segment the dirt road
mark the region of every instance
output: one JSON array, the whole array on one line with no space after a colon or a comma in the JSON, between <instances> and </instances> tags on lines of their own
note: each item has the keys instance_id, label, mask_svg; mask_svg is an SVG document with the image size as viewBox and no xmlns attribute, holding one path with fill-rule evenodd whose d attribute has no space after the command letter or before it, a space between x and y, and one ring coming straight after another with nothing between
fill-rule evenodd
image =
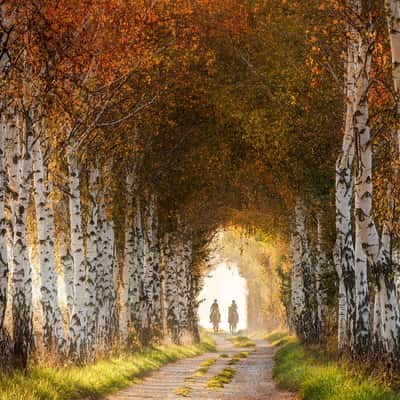
<instances>
[{"instance_id":1,"label":"dirt road","mask_svg":"<svg viewBox=\"0 0 400 400\"><path fill-rule=\"evenodd\" d=\"M164 366L141 381L107 398L107 400L186 399L201 400L283 400L295 399L293 394L283 392L277 389L272 378L273 358L275 349L262 340L254 340L256 347L247 349L234 347L231 342L220 336L216 336L217 352L204 354L194 358L186 359ZM228 367L228 374L233 372L233 379L219 388L210 387L210 380L214 378ZM221 381L217 377L217 384Z\"/></svg>"}]
</instances>

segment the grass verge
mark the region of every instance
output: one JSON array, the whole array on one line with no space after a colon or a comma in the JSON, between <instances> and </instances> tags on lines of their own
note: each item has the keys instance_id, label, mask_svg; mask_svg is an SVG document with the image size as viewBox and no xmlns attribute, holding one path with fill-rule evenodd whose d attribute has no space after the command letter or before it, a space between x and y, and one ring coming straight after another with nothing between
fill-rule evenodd
<instances>
[{"instance_id":1,"label":"grass verge","mask_svg":"<svg viewBox=\"0 0 400 400\"><path fill-rule=\"evenodd\" d=\"M94 364L81 367L47 368L32 368L28 373L16 372L11 375L0 376L0 400L65 400L86 398L97 399L128 386L145 373L156 370L166 363L182 358L190 357L215 350L215 345L210 335L205 335L199 344L187 346L179 346L173 345L152 347L139 353L123 355L119 357L100 361Z\"/></svg>"},{"instance_id":2,"label":"grass verge","mask_svg":"<svg viewBox=\"0 0 400 400\"><path fill-rule=\"evenodd\" d=\"M252 340L245 336L234 336L227 339L230 340L234 347L240 348L249 347L255 347L255 343Z\"/></svg>"},{"instance_id":3,"label":"grass verge","mask_svg":"<svg viewBox=\"0 0 400 400\"><path fill-rule=\"evenodd\" d=\"M300 393L298 399L317 400L400 400L400 394L396 393L387 386L376 380L362 373L347 369L336 362L328 360L322 351L305 348L293 337L283 334L274 333L275 336L269 338L270 341L283 346L277 351L275 359L276 363L273 372L275 380L280 387Z\"/></svg>"}]
</instances>

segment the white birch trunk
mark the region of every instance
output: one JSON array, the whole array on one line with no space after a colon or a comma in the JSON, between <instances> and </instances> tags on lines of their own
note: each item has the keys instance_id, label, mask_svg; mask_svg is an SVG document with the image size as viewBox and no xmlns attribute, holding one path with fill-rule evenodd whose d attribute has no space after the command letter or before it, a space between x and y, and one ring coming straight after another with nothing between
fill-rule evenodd
<instances>
[{"instance_id":1,"label":"white birch trunk","mask_svg":"<svg viewBox=\"0 0 400 400\"><path fill-rule=\"evenodd\" d=\"M105 347L109 345L117 332L118 326L117 303L117 272L115 256L114 233L114 228L112 219L107 219L104 202L101 202L100 212L102 223L101 229L102 241L102 258L99 267L102 272L101 279L103 283L99 283L98 297L99 316L98 321L98 339L100 344Z\"/></svg>"},{"instance_id":2,"label":"white birch trunk","mask_svg":"<svg viewBox=\"0 0 400 400\"><path fill-rule=\"evenodd\" d=\"M7 179L6 174L5 147L6 125L5 120L1 119L0 122L0 342L2 337L7 301L8 277L8 263L7 240L6 234L7 232L5 209L6 195L6 185Z\"/></svg>"},{"instance_id":3,"label":"white birch trunk","mask_svg":"<svg viewBox=\"0 0 400 400\"><path fill-rule=\"evenodd\" d=\"M292 234L291 246L292 254L292 279L291 286L292 284L291 295L291 323L294 328L296 333L300 335L303 330L304 321L305 303L304 283L303 276L301 257L301 243L299 238L296 232Z\"/></svg>"},{"instance_id":4,"label":"white birch trunk","mask_svg":"<svg viewBox=\"0 0 400 400\"><path fill-rule=\"evenodd\" d=\"M391 52L392 64L392 77L397 103L396 107L397 115L397 121L399 121L400 111L400 97L399 99L400 91L400 2L397 0L385 0L387 11L387 19ZM397 154L400 158L400 127L398 124L395 130L395 140L397 140ZM395 280L397 287L397 297L400 293L400 271L395 271ZM394 174L397 179L399 173L398 166L395 166ZM399 248L392 250L393 253L398 253Z\"/></svg>"},{"instance_id":5,"label":"white birch trunk","mask_svg":"<svg viewBox=\"0 0 400 400\"><path fill-rule=\"evenodd\" d=\"M149 202L146 208L146 226L145 249L145 296L147 305L144 309L144 317L146 312L147 312L150 318L150 329L149 333L151 336L155 336L159 335L162 328L161 315L160 288L159 266L157 263L158 259L157 252L158 252L156 235L154 223L155 223L155 196L151 194Z\"/></svg>"},{"instance_id":6,"label":"white birch trunk","mask_svg":"<svg viewBox=\"0 0 400 400\"><path fill-rule=\"evenodd\" d=\"M106 212L106 208L104 196L101 196L99 215L100 224L99 228L101 239L98 244L102 246L99 256L98 271L98 278L97 303L99 316L97 330L98 343L106 350L117 333L118 329L117 295L118 273L117 265L115 257L114 225L111 217L107 217Z\"/></svg>"},{"instance_id":7,"label":"white birch trunk","mask_svg":"<svg viewBox=\"0 0 400 400\"><path fill-rule=\"evenodd\" d=\"M153 254L153 295L152 299L153 323L153 327L156 331L156 335L161 335L163 326L162 322L161 287L161 269L160 238L158 216L158 210L155 196L153 194L152 199L154 206L151 230L152 237L152 241L151 250Z\"/></svg>"},{"instance_id":8,"label":"white birch trunk","mask_svg":"<svg viewBox=\"0 0 400 400\"><path fill-rule=\"evenodd\" d=\"M354 156L354 140L353 124L355 93L355 78L357 66L357 56L356 45L357 33L353 27L348 26L348 39L346 63L346 103L345 130L342 144L342 148L336 163L335 190L336 220L336 239L334 253L334 260L339 282L338 338L338 350L342 354L347 346L351 346L354 342L355 296L355 269L354 251L351 216L353 191L353 185L352 168ZM348 1L349 7L353 7L352 1Z\"/></svg>"},{"instance_id":9,"label":"white birch trunk","mask_svg":"<svg viewBox=\"0 0 400 400\"><path fill-rule=\"evenodd\" d=\"M142 320L147 318L147 316L142 316L143 304L146 301L145 296L145 291L144 287L145 283L145 244L142 220L141 204L138 199L136 202L135 223L135 241L136 257L135 259L137 275L137 287L138 291L134 299L133 309L135 320L134 322L136 330L140 330Z\"/></svg>"},{"instance_id":10,"label":"white birch trunk","mask_svg":"<svg viewBox=\"0 0 400 400\"><path fill-rule=\"evenodd\" d=\"M185 270L185 294L184 292L185 300L185 311L186 325L186 329L190 334L194 334L192 329L194 322L194 318L192 306L194 305L196 299L192 299L193 290L192 285L192 264L193 260L192 247L192 241L185 236L185 241L183 245L183 262Z\"/></svg>"},{"instance_id":11,"label":"white birch trunk","mask_svg":"<svg viewBox=\"0 0 400 400\"><path fill-rule=\"evenodd\" d=\"M396 357L395 355L399 345L400 323L400 314L398 302L397 291L393 271L393 265L391 251L391 236L386 224L383 228L380 253L377 261L377 265L376 269L378 273L378 277L376 285L376 295L379 299L379 313L376 317L380 316L380 322L376 321L376 323L381 330L374 333L381 333L373 338L378 345L379 349L383 349L387 354Z\"/></svg>"},{"instance_id":12,"label":"white birch trunk","mask_svg":"<svg viewBox=\"0 0 400 400\"><path fill-rule=\"evenodd\" d=\"M359 67L357 77L357 96L355 118L355 131L357 146L356 210L356 222L359 229L361 248L365 251L368 261L377 277L376 285L377 289L376 295L380 297L376 304L380 309L381 320L380 325L381 335L376 340L380 339L379 350L382 349L393 356L393 351L398 345L399 323L399 314L396 289L393 274L390 233L385 222L383 229L381 245L372 213L373 183L372 170L372 144L369 123L368 97L370 80L369 76L371 66L373 37L371 27L364 36L359 36ZM388 197L391 203L391 192ZM377 317L377 310L373 315ZM375 325L379 325L376 320Z\"/></svg>"},{"instance_id":13,"label":"white birch trunk","mask_svg":"<svg viewBox=\"0 0 400 400\"><path fill-rule=\"evenodd\" d=\"M184 250L184 244L181 237L178 237L178 241L176 249L177 250L176 257L176 272L178 287L178 306L179 324L181 333L188 329L187 312L187 276L186 265L184 257L185 248Z\"/></svg>"},{"instance_id":14,"label":"white birch trunk","mask_svg":"<svg viewBox=\"0 0 400 400\"><path fill-rule=\"evenodd\" d=\"M69 245L62 239L64 238L62 235L60 246L60 257L61 263L63 270L65 291L68 311L68 316L70 320L72 313L74 298L74 261L69 249Z\"/></svg>"},{"instance_id":15,"label":"white birch trunk","mask_svg":"<svg viewBox=\"0 0 400 400\"><path fill-rule=\"evenodd\" d=\"M317 340L316 325L316 314L314 306L314 296L315 290L314 285L312 261L310 245L306 224L306 209L303 200L298 196L296 200L295 213L295 220L296 226L295 233L298 238L300 246L299 245L301 265L301 269L303 280L304 303L303 322L302 331L299 332L304 339L308 341L313 341Z\"/></svg>"},{"instance_id":16,"label":"white birch trunk","mask_svg":"<svg viewBox=\"0 0 400 400\"><path fill-rule=\"evenodd\" d=\"M105 245L106 250L107 264L107 273L109 285L109 293L110 297L108 322L107 324L108 328L107 331L108 335L108 339L111 340L115 336L118 331L118 317L117 296L118 274L118 266L116 257L115 234L114 227L114 223L112 219L108 219L106 224L107 228L107 241Z\"/></svg>"},{"instance_id":17,"label":"white birch trunk","mask_svg":"<svg viewBox=\"0 0 400 400\"><path fill-rule=\"evenodd\" d=\"M86 338L88 350L93 353L96 340L97 317L98 313L97 306L96 286L97 276L97 271L99 267L98 240L98 228L99 198L98 190L99 182L99 172L97 168L95 168L90 172L89 183L89 204L87 228L87 263L86 282L85 289L86 293L85 298L85 309L87 314L86 321ZM99 296L103 296L102 292Z\"/></svg>"},{"instance_id":18,"label":"white birch trunk","mask_svg":"<svg viewBox=\"0 0 400 400\"><path fill-rule=\"evenodd\" d=\"M96 339L97 343L104 348L107 343L109 338L107 330L107 321L110 310L110 268L108 262L107 252L108 240L107 224L104 199L103 194L99 194L99 205L97 227L97 241L98 255L96 271L96 312L97 316L96 335Z\"/></svg>"},{"instance_id":19,"label":"white birch trunk","mask_svg":"<svg viewBox=\"0 0 400 400\"><path fill-rule=\"evenodd\" d=\"M137 211L135 210L133 215L131 216L132 220L132 224L129 229L129 251L127 254L126 262L130 263L129 264L129 299L128 303L129 309L129 319L132 324L137 327L136 323L138 318L136 306L139 301L139 289L140 279L138 275L138 256L137 258L138 250L138 242L136 236L136 217Z\"/></svg>"},{"instance_id":20,"label":"white birch trunk","mask_svg":"<svg viewBox=\"0 0 400 400\"><path fill-rule=\"evenodd\" d=\"M7 163L6 156L6 138L8 131L7 117L3 115L5 106L3 103L3 99L0 99L0 346L3 339L3 332L5 316L7 305L7 301L9 278L9 263L10 252L8 251L7 224L5 209L6 209L6 194L7 174L6 167ZM0 7L0 16L4 27L7 23L6 18L6 5L4 2ZM0 72L2 71L8 62L8 57L5 53L0 60ZM7 35L5 35L0 42L0 47L3 47L7 39Z\"/></svg>"},{"instance_id":21,"label":"white birch trunk","mask_svg":"<svg viewBox=\"0 0 400 400\"><path fill-rule=\"evenodd\" d=\"M33 165L34 187L34 193L38 234L39 251L39 260L41 284L40 291L41 295L42 315L42 332L45 345L49 348L55 346L57 350L62 350L64 343L64 336L62 319L58 299L58 287L56 270L54 242L55 238L54 212L50 203L49 205L49 191L46 185L47 174L42 154L39 138L37 138L33 147Z\"/></svg>"},{"instance_id":22,"label":"white birch trunk","mask_svg":"<svg viewBox=\"0 0 400 400\"><path fill-rule=\"evenodd\" d=\"M166 234L164 241L164 252L165 284L165 292L166 312L167 328L170 336L174 343L179 344L181 335L178 308L179 308L178 301L177 267L175 254L176 254L175 244L170 234Z\"/></svg>"},{"instance_id":23,"label":"white birch trunk","mask_svg":"<svg viewBox=\"0 0 400 400\"><path fill-rule=\"evenodd\" d=\"M359 60L356 85L356 108L354 116L354 131L357 145L356 152L357 156L355 186L355 210L356 232L355 260L356 310L356 333L355 337L359 352L364 351L368 347L370 339L370 315L367 270L367 256L369 252L374 253L373 259L377 257L379 250L379 238L375 229L371 226L372 198L372 145L370 131L368 124L369 115L368 104L369 76L372 57L369 40L360 37L358 54ZM366 254L364 249L368 249Z\"/></svg>"},{"instance_id":24,"label":"white birch trunk","mask_svg":"<svg viewBox=\"0 0 400 400\"><path fill-rule=\"evenodd\" d=\"M387 11L387 16L389 36L392 60L392 75L395 93L399 97L400 85L400 2L397 0L385 0ZM396 134L398 149L398 153L400 156L400 128L396 128ZM400 115L400 102L398 98L397 103L397 115Z\"/></svg>"},{"instance_id":25,"label":"white birch trunk","mask_svg":"<svg viewBox=\"0 0 400 400\"><path fill-rule=\"evenodd\" d=\"M135 216L134 211L135 179L134 175L131 171L127 176L126 189L127 196L126 205L125 228L124 264L123 266L122 283L121 310L121 316L120 327L122 339L126 345L129 335L129 325L131 321L130 295L131 293L131 280L134 273L135 265L135 243L134 220Z\"/></svg>"},{"instance_id":26,"label":"white birch trunk","mask_svg":"<svg viewBox=\"0 0 400 400\"><path fill-rule=\"evenodd\" d=\"M74 268L74 297L69 329L69 352L71 356L79 360L83 360L87 353L86 338L86 324L85 291L86 269L84 253L84 245L82 225L81 200L80 189L80 173L77 160L71 148L68 152L69 186L70 194L69 198L71 241L71 253L73 258Z\"/></svg>"},{"instance_id":27,"label":"white birch trunk","mask_svg":"<svg viewBox=\"0 0 400 400\"><path fill-rule=\"evenodd\" d=\"M32 271L28 253L27 230L27 214L30 198L32 166L32 159L31 150L33 139L32 125L29 117L24 115L21 149L19 161L18 199L16 201L14 211L13 254L13 284L12 303L14 346L14 355L18 363L23 367L27 366L29 353L33 340L32 311ZM18 130L14 133L18 134Z\"/></svg>"},{"instance_id":28,"label":"white birch trunk","mask_svg":"<svg viewBox=\"0 0 400 400\"><path fill-rule=\"evenodd\" d=\"M317 305L317 313L319 328L320 340L324 341L326 337L326 319L328 311L327 307L326 288L324 284L324 271L326 268L327 263L327 259L325 251L323 247L322 221L322 217L319 213L317 216L317 239L316 250L317 256L315 268L316 299Z\"/></svg>"}]
</instances>

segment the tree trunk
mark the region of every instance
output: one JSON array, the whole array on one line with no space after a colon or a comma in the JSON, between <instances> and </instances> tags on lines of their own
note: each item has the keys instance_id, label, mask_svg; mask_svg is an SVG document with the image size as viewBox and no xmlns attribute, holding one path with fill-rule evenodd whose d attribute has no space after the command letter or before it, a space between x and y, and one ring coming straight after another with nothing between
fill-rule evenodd
<instances>
[{"instance_id":1,"label":"tree trunk","mask_svg":"<svg viewBox=\"0 0 400 400\"><path fill-rule=\"evenodd\" d=\"M85 292L86 268L84 254L84 246L82 224L80 184L80 173L77 160L71 148L68 152L69 184L70 195L69 197L70 219L71 241L71 253L73 258L74 268L74 296L69 331L69 352L70 356L82 362L87 353L86 338L86 323Z\"/></svg>"},{"instance_id":2,"label":"tree trunk","mask_svg":"<svg viewBox=\"0 0 400 400\"><path fill-rule=\"evenodd\" d=\"M140 329L140 320L141 322L140 311L141 307L140 304L144 297L144 246L142 222L141 206L139 200L136 201L135 218L134 224L135 244L135 269L136 273L135 278L135 287L133 292L132 305L132 313L134 325L137 330Z\"/></svg>"},{"instance_id":3,"label":"tree trunk","mask_svg":"<svg viewBox=\"0 0 400 400\"><path fill-rule=\"evenodd\" d=\"M13 261L13 282L12 305L13 322L14 344L14 356L17 365L23 368L27 367L30 348L34 342L33 336L32 315L32 275L31 266L29 258L27 238L27 214L30 198L32 170L32 157L31 153L33 140L33 134L31 121L28 115L24 115L23 139L21 143L21 155L19 162L18 198L17 198L14 210Z\"/></svg>"},{"instance_id":4,"label":"tree trunk","mask_svg":"<svg viewBox=\"0 0 400 400\"><path fill-rule=\"evenodd\" d=\"M164 241L164 257L165 279L165 289L166 311L167 328L170 336L174 343L180 344L181 333L178 309L178 295L177 272L176 251L175 242L173 239L172 234L166 234Z\"/></svg>"},{"instance_id":5,"label":"tree trunk","mask_svg":"<svg viewBox=\"0 0 400 400\"><path fill-rule=\"evenodd\" d=\"M320 342L325 342L327 333L326 328L326 318L328 314L326 292L326 287L324 284L324 270L326 270L327 264L327 259L325 251L322 244L323 240L322 227L322 218L321 214L317 214L317 241L316 248L317 258L315 268L316 299L317 305L318 329L320 340Z\"/></svg>"},{"instance_id":6,"label":"tree trunk","mask_svg":"<svg viewBox=\"0 0 400 400\"><path fill-rule=\"evenodd\" d=\"M336 163L335 190L336 220L336 239L334 253L334 260L339 282L338 338L338 345L339 353L343 353L348 346L353 346L354 342L355 308L355 262L351 216L353 191L353 185L352 168L354 156L354 137L353 126L355 91L355 78L357 66L357 52L356 47L357 33L353 26L348 26L348 39L346 65L346 103L345 130L342 144L342 148ZM349 0L349 5L351 8L353 2Z\"/></svg>"},{"instance_id":7,"label":"tree trunk","mask_svg":"<svg viewBox=\"0 0 400 400\"><path fill-rule=\"evenodd\" d=\"M7 247L5 206L6 198L6 184L7 180L6 173L5 150L6 123L4 120L0 120L0 344L3 336L3 330L7 301L8 277L8 258Z\"/></svg>"},{"instance_id":8,"label":"tree trunk","mask_svg":"<svg viewBox=\"0 0 400 400\"><path fill-rule=\"evenodd\" d=\"M33 163L34 191L39 249L38 247L41 284L40 288L42 311L42 325L44 342L47 348L54 346L59 351L63 350L64 342L64 337L63 326L58 299L58 286L56 270L54 242L55 236L54 213L53 209L49 201L49 191L46 185L47 174L42 154L39 138L37 138L33 147Z\"/></svg>"},{"instance_id":9,"label":"tree trunk","mask_svg":"<svg viewBox=\"0 0 400 400\"><path fill-rule=\"evenodd\" d=\"M153 213L151 230L152 242L151 246L151 250L153 254L153 296L152 300L153 322L153 329L155 329L156 335L160 337L162 336L163 327L162 318L161 291L161 268L160 239L159 229L158 212L156 204L156 199L153 194L151 201L153 204Z\"/></svg>"},{"instance_id":10,"label":"tree trunk","mask_svg":"<svg viewBox=\"0 0 400 400\"><path fill-rule=\"evenodd\" d=\"M177 265L176 276L177 274L178 294L178 309L179 321L181 333L187 332L189 328L188 319L188 303L187 270L187 266L185 258L185 248L182 237L179 237L178 240L176 261Z\"/></svg>"},{"instance_id":11,"label":"tree trunk","mask_svg":"<svg viewBox=\"0 0 400 400\"><path fill-rule=\"evenodd\" d=\"M356 100L354 118L354 131L356 146L356 154L355 203L356 241L355 253L356 297L356 323L355 342L358 354L365 354L368 349L370 340L370 315L367 270L367 255L370 260L377 259L379 251L379 238L372 220L372 145L370 131L368 124L369 116L368 102L369 78L372 55L372 46L368 35L365 39L359 35L357 80L356 85Z\"/></svg>"},{"instance_id":12,"label":"tree trunk","mask_svg":"<svg viewBox=\"0 0 400 400\"><path fill-rule=\"evenodd\" d=\"M65 291L68 310L68 314L69 320L71 319L74 299L74 261L69 249L69 245L65 244L65 237L61 235L60 241L61 239L60 248L60 258L63 270Z\"/></svg>"},{"instance_id":13,"label":"tree trunk","mask_svg":"<svg viewBox=\"0 0 400 400\"><path fill-rule=\"evenodd\" d=\"M400 4L398 0L386 0L385 2L387 10L387 16L389 36L391 50L392 60L392 75L394 87L395 92L398 97L400 89ZM397 132L396 137L397 141L397 145L400 146L400 130L398 127L396 130ZM397 103L397 115L400 116L400 100ZM400 154L400 150L398 147L398 154Z\"/></svg>"},{"instance_id":14,"label":"tree trunk","mask_svg":"<svg viewBox=\"0 0 400 400\"><path fill-rule=\"evenodd\" d=\"M109 306L109 315L107 321L108 331L108 338L111 340L117 334L119 326L118 323L119 319L118 318L117 295L118 275L118 267L116 257L115 235L114 228L114 224L112 218L106 221L107 233L106 251L107 257L107 274L108 276L110 301Z\"/></svg>"},{"instance_id":15,"label":"tree trunk","mask_svg":"<svg viewBox=\"0 0 400 400\"><path fill-rule=\"evenodd\" d=\"M118 270L115 255L115 249L114 226L112 217L107 217L106 212L106 206L104 197L102 194L100 204L99 217L101 225L99 226L101 250L99 255L98 274L98 280L97 301L99 314L97 332L98 342L106 350L118 332L117 290L118 278Z\"/></svg>"},{"instance_id":16,"label":"tree trunk","mask_svg":"<svg viewBox=\"0 0 400 400\"><path fill-rule=\"evenodd\" d=\"M141 205L139 200L136 201L135 224L135 248L136 250L135 259L137 275L137 287L138 291L134 299L135 303L133 304L134 322L135 327L138 333L142 328L142 320L147 320L147 315L145 316L142 315L144 309L144 305L146 301L144 285L145 285L145 245L143 228L142 223L142 218Z\"/></svg>"},{"instance_id":17,"label":"tree trunk","mask_svg":"<svg viewBox=\"0 0 400 400\"><path fill-rule=\"evenodd\" d=\"M90 172L89 183L89 197L87 231L87 263L86 282L85 289L86 293L85 298L85 309L87 314L86 321L86 342L88 351L93 354L95 349L97 324L98 309L97 302L98 298L96 294L97 272L100 268L99 252L98 247L98 238L99 240L98 229L99 199L98 187L99 185L99 170L95 168ZM99 293L101 297L105 294Z\"/></svg>"},{"instance_id":18,"label":"tree trunk","mask_svg":"<svg viewBox=\"0 0 400 400\"><path fill-rule=\"evenodd\" d=\"M296 230L292 235L291 245L292 251L292 275L291 284L292 288L291 293L291 324L295 330L296 334L300 337L302 337L304 333L304 322L305 302L304 283L301 256L301 242Z\"/></svg>"},{"instance_id":19,"label":"tree trunk","mask_svg":"<svg viewBox=\"0 0 400 400\"><path fill-rule=\"evenodd\" d=\"M376 271L377 271L376 294L378 298L376 306L379 306L379 313L375 311L376 318L380 317L380 322L376 321L378 328L375 333L375 343L378 347L378 351L382 350L393 359L396 359L399 349L400 319L397 291L393 271L393 264L391 252L391 236L385 223L383 228L380 253L377 262Z\"/></svg>"},{"instance_id":20,"label":"tree trunk","mask_svg":"<svg viewBox=\"0 0 400 400\"><path fill-rule=\"evenodd\" d=\"M116 332L118 325L116 311L116 286L114 282L114 270L115 266L114 249L114 232L112 219L107 220L104 198L102 195L100 203L98 232L100 232L98 245L100 249L99 252L99 259L97 273L97 302L98 316L97 335L99 344L105 348L108 346Z\"/></svg>"},{"instance_id":21,"label":"tree trunk","mask_svg":"<svg viewBox=\"0 0 400 400\"><path fill-rule=\"evenodd\" d=\"M306 224L307 212L303 200L298 196L296 200L295 213L296 217L295 220L296 226L295 233L298 238L301 264L301 271L303 280L304 302L302 336L302 338L308 342L317 342L315 301L314 297L315 289L310 244Z\"/></svg>"},{"instance_id":22,"label":"tree trunk","mask_svg":"<svg viewBox=\"0 0 400 400\"><path fill-rule=\"evenodd\" d=\"M146 226L145 249L145 296L147 303L147 307L144 308L148 314L150 321L150 328L147 333L151 336L149 339L160 336L162 330L161 311L160 288L158 240L157 238L158 232L156 232L155 199L154 195L151 195L146 210Z\"/></svg>"},{"instance_id":23,"label":"tree trunk","mask_svg":"<svg viewBox=\"0 0 400 400\"><path fill-rule=\"evenodd\" d=\"M135 185L135 175L131 172L127 175L126 188L127 199L126 202L125 229L124 261L122 278L121 315L120 327L122 339L126 345L127 344L129 333L129 327L131 320L131 307L130 296L132 293L132 276L135 275L135 239L134 224L135 218L134 207Z\"/></svg>"}]
</instances>

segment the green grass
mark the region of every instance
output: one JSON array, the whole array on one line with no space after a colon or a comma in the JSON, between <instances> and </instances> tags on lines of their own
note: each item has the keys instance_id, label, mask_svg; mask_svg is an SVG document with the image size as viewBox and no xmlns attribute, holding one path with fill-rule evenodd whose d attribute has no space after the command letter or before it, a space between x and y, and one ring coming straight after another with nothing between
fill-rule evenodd
<instances>
[{"instance_id":1,"label":"green grass","mask_svg":"<svg viewBox=\"0 0 400 400\"><path fill-rule=\"evenodd\" d=\"M222 388L227 384L231 382L233 378L236 370L230 367L226 367L217 375L212 378L207 382L206 387L212 389L218 389Z\"/></svg>"},{"instance_id":2,"label":"green grass","mask_svg":"<svg viewBox=\"0 0 400 400\"><path fill-rule=\"evenodd\" d=\"M243 360L243 359L248 357L249 352L246 351L235 354L228 363L229 365L233 365Z\"/></svg>"},{"instance_id":3,"label":"green grass","mask_svg":"<svg viewBox=\"0 0 400 400\"><path fill-rule=\"evenodd\" d=\"M396 394L387 386L374 379L369 377L362 373L347 369L336 362L328 360L323 352L304 348L294 337L283 335L280 337L275 333L275 339L269 339L276 343L282 343L283 339L285 344L278 350L275 358L276 362L273 373L276 381L280 387L294 391L299 393L299 399L308 400L400 400L400 394Z\"/></svg>"},{"instance_id":4,"label":"green grass","mask_svg":"<svg viewBox=\"0 0 400 400\"><path fill-rule=\"evenodd\" d=\"M0 400L64 400L88 398L94 399L102 397L130 385L145 373L158 369L163 365L181 358L190 357L206 352L215 350L215 344L210 336L205 336L200 344L188 346L159 346L147 349L139 353L123 355L119 357L100 361L94 364L81 367L68 367L52 368L34 367L28 373L16 372L10 376L0 376Z\"/></svg>"},{"instance_id":5,"label":"green grass","mask_svg":"<svg viewBox=\"0 0 400 400\"><path fill-rule=\"evenodd\" d=\"M274 331L262 337L266 340L268 341L274 346L280 346L284 344L288 341L290 337L287 332Z\"/></svg>"},{"instance_id":6,"label":"green grass","mask_svg":"<svg viewBox=\"0 0 400 400\"><path fill-rule=\"evenodd\" d=\"M250 347L254 347L255 345L255 344L252 340L245 336L234 336L227 339L230 340L234 346L235 347L239 348Z\"/></svg>"},{"instance_id":7,"label":"green grass","mask_svg":"<svg viewBox=\"0 0 400 400\"><path fill-rule=\"evenodd\" d=\"M192 389L190 387L184 386L180 388L179 388L174 391L175 393L176 394L183 397L189 397L191 395L192 391Z\"/></svg>"},{"instance_id":8,"label":"green grass","mask_svg":"<svg viewBox=\"0 0 400 400\"><path fill-rule=\"evenodd\" d=\"M212 359L208 359L202 362L199 367L187 380L192 380L203 376L207 373L209 369L217 360L216 358L210 358Z\"/></svg>"}]
</instances>

